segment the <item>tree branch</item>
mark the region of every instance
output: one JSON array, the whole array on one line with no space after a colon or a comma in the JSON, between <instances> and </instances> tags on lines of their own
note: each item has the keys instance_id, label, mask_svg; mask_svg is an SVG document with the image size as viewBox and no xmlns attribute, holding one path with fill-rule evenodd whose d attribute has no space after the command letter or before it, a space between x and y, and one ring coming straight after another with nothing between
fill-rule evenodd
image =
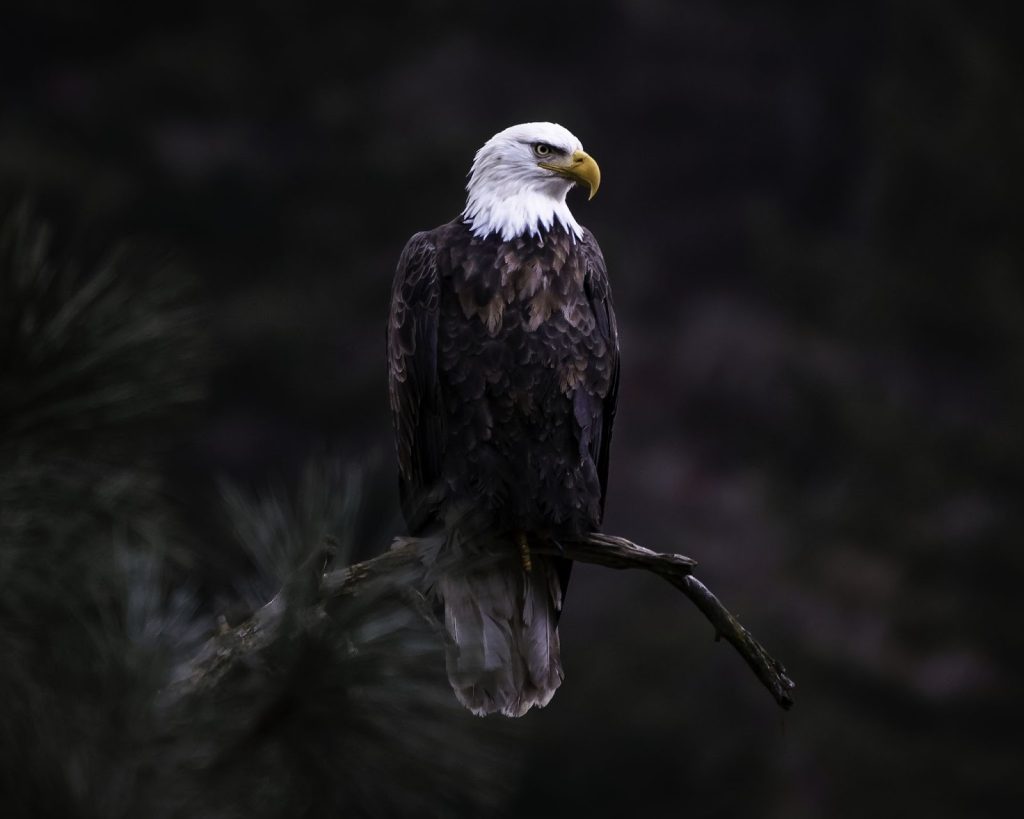
<instances>
[{"instance_id":1,"label":"tree branch","mask_svg":"<svg viewBox=\"0 0 1024 819\"><path fill-rule=\"evenodd\" d=\"M775 660L704 584L691 573L696 561L683 555L651 551L624 538L598 533L578 539L532 545L533 552L619 569L642 569L661 576L690 599L715 628L716 639L723 637L733 646L782 708L788 709L794 704L791 692L795 686L781 663ZM324 573L320 579L320 603L328 616L334 605L380 584L415 590L424 573L423 554L426 538L396 538L391 549L375 558L344 568ZM224 669L241 660L264 643L258 637L260 630L272 628L280 621L281 602L276 598L235 629L225 629L211 640L179 677L184 692L209 685L208 676L223 677Z\"/></svg>"},{"instance_id":2,"label":"tree branch","mask_svg":"<svg viewBox=\"0 0 1024 819\"><path fill-rule=\"evenodd\" d=\"M735 648L782 708L789 709L793 704L792 691L796 685L787 675L784 666L770 655L767 651L705 585L691 573L696 561L683 555L651 551L624 538L594 532L580 540L562 540L558 544L533 546L533 552L557 556L616 569L643 569L659 575L687 596L713 625L717 639L723 637ZM398 570L409 569L419 563L419 541L414 538L397 538L391 550L376 558L325 575L322 587L326 596L343 596L356 594L365 583L382 578Z\"/></svg>"}]
</instances>

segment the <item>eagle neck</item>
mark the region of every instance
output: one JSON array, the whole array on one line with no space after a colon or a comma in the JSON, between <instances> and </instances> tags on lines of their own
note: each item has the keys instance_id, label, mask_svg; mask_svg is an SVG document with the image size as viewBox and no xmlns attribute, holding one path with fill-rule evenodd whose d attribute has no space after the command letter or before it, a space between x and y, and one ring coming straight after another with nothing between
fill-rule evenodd
<instances>
[{"instance_id":1,"label":"eagle neck","mask_svg":"<svg viewBox=\"0 0 1024 819\"><path fill-rule=\"evenodd\" d=\"M491 189L477 190L471 189L462 216L474 236L483 239L495 233L506 242L522 236L538 237L559 225L577 241L582 239L582 229L573 216L565 200L567 189L552 197L549 192L527 189L509 193Z\"/></svg>"}]
</instances>

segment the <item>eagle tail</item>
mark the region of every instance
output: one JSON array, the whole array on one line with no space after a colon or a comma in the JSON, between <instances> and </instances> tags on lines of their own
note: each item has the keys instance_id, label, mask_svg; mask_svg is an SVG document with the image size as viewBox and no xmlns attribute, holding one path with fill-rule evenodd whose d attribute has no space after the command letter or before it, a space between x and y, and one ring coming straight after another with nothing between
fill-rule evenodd
<instances>
[{"instance_id":1,"label":"eagle tail","mask_svg":"<svg viewBox=\"0 0 1024 819\"><path fill-rule=\"evenodd\" d=\"M511 717L523 716L531 707L542 707L548 703L563 679L557 625L562 599L562 588L555 559L534 556L529 571L522 565L517 549L510 544L496 553L476 554L472 560L464 563L465 549L449 540L446 558L462 551L463 559L443 561L450 567L439 572L434 586L443 606L447 634L446 659L448 677L457 698L467 709L480 716L498 712Z\"/></svg>"}]
</instances>

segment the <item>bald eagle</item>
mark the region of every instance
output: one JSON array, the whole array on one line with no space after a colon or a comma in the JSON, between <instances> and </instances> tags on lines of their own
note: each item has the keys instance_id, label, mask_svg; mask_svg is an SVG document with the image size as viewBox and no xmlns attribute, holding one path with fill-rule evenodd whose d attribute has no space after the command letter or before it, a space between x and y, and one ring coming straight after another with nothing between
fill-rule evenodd
<instances>
[{"instance_id":1,"label":"bald eagle","mask_svg":"<svg viewBox=\"0 0 1024 819\"><path fill-rule=\"evenodd\" d=\"M446 671L457 698L474 713L517 716L548 703L563 679L557 626L572 563L563 558L531 555L531 543L559 544L562 539L597 530L602 521L619 372L618 334L604 259L594 236L574 219L565 200L575 184L585 185L592 199L600 183L600 169L571 132L554 123L526 123L499 131L477 152L469 176L466 207L454 221L411 237L401 255L393 286L387 331L390 401L398 456L401 505L411 533L438 544L427 562L431 588L447 629Z\"/></svg>"}]
</instances>

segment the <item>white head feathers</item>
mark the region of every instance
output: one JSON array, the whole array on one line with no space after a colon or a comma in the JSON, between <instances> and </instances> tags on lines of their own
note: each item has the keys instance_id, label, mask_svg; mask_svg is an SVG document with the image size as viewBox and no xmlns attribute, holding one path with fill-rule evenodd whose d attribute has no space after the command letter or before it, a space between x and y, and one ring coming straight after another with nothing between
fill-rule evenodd
<instances>
[{"instance_id":1,"label":"white head feathers","mask_svg":"<svg viewBox=\"0 0 1024 819\"><path fill-rule=\"evenodd\" d=\"M481 237L497 232L505 242L522 234L538 234L541 228L549 229L557 222L578 239L582 238L582 229L572 215L565 200L573 181L541 167L537 163L545 156L537 152L552 149L568 156L583 149L581 143L570 131L555 123L535 122L512 126L494 135L476 154L470 173L467 202L462 214L476 236Z\"/></svg>"}]
</instances>

